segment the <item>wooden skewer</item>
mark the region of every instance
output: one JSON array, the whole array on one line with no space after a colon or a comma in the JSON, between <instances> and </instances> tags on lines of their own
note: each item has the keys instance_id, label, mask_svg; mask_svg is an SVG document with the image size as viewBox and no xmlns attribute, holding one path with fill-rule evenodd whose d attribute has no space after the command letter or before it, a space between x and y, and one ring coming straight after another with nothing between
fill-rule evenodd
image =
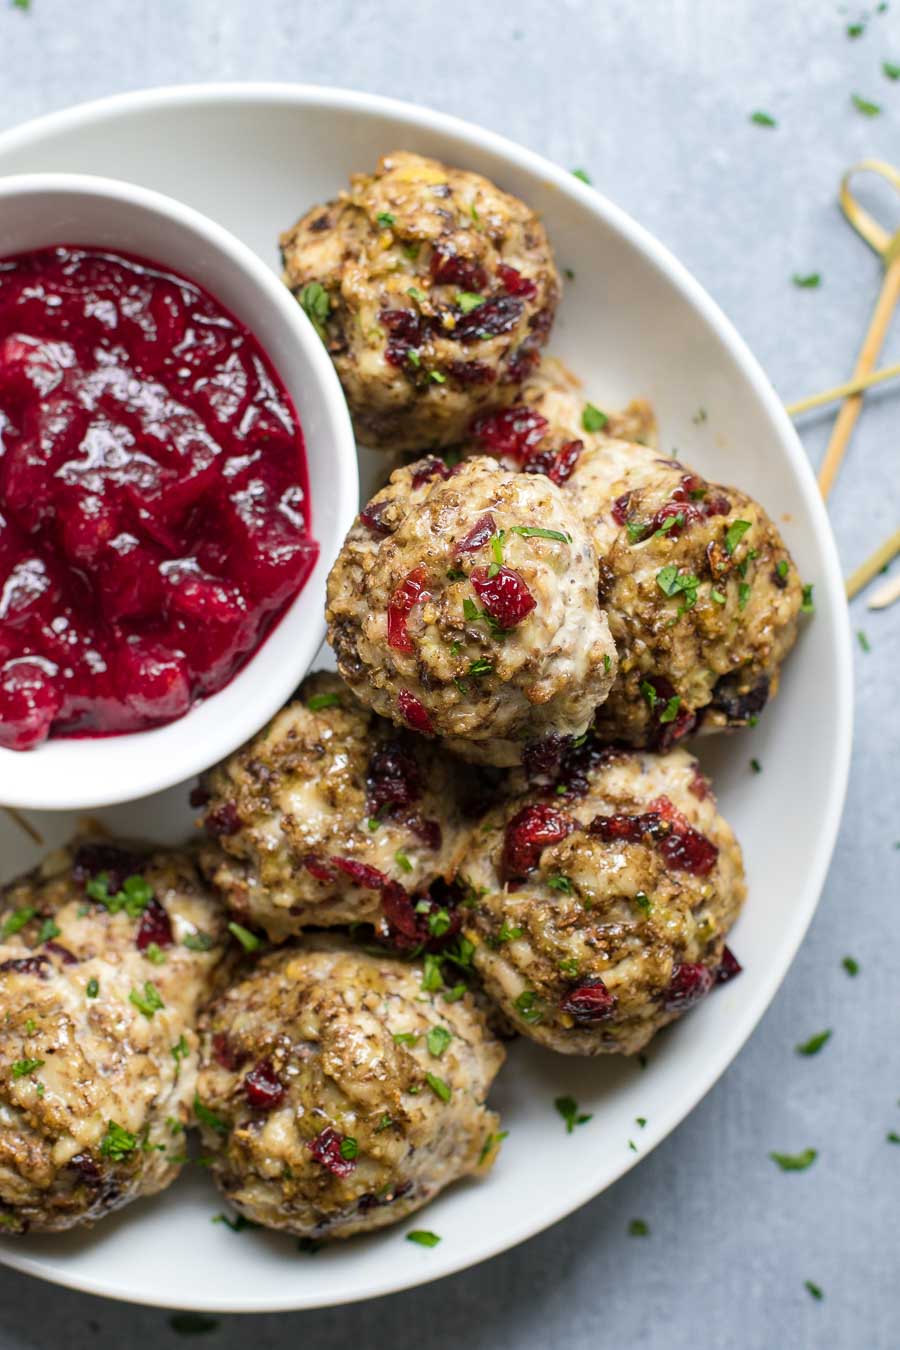
<instances>
[{"instance_id":1,"label":"wooden skewer","mask_svg":"<svg viewBox=\"0 0 900 1350\"><path fill-rule=\"evenodd\" d=\"M854 598L900 551L900 529L898 529L874 551L872 555L853 572L846 582L845 588L848 600Z\"/></svg>"},{"instance_id":2,"label":"wooden skewer","mask_svg":"<svg viewBox=\"0 0 900 1350\"><path fill-rule=\"evenodd\" d=\"M819 393L785 405L788 415L794 417L814 408L843 399L850 395L858 393L900 375L900 362L880 369L864 376L852 379Z\"/></svg>"},{"instance_id":3,"label":"wooden skewer","mask_svg":"<svg viewBox=\"0 0 900 1350\"><path fill-rule=\"evenodd\" d=\"M872 372L883 344L889 323L900 297L900 232L889 232L857 202L850 190L850 183L854 175L863 172L877 174L900 192L900 171L883 161L868 159L854 166L844 174L841 184L839 200L847 220L861 236L881 257L886 269L881 291L855 366L853 378L858 381ZM823 497L827 497L834 483L862 406L862 392L858 391L847 397L840 410L818 475L819 484Z\"/></svg>"},{"instance_id":4,"label":"wooden skewer","mask_svg":"<svg viewBox=\"0 0 900 1350\"><path fill-rule=\"evenodd\" d=\"M14 824L24 832L33 842L39 846L43 846L45 841L39 831L15 808L4 806L2 809Z\"/></svg>"}]
</instances>

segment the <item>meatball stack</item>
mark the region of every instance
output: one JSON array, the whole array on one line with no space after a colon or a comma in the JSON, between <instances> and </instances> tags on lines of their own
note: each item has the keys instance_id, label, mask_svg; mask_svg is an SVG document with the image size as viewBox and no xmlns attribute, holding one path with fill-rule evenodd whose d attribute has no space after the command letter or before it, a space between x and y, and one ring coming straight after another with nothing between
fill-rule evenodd
<instances>
[{"instance_id":1,"label":"meatball stack","mask_svg":"<svg viewBox=\"0 0 900 1350\"><path fill-rule=\"evenodd\" d=\"M789 553L762 507L659 453L653 409L641 399L612 415L586 401L577 378L542 353L561 289L544 228L528 208L478 175L398 151L281 237L287 281L331 352L361 439L376 449L413 453L357 516L329 576L326 618L339 673L310 675L287 706L248 744L204 774L193 796L205 837L195 852L152 853L114 844L80 843L4 892L0 904L0 1220L10 1231L63 1228L165 1187L177 1173L192 1104L215 1181L245 1219L309 1239L345 1237L397 1222L458 1178L488 1173L503 1136L486 1096L505 1056L500 1038L517 1033L565 1055L636 1054L661 1029L741 970L725 941L746 896L741 851L696 760L677 742L693 733L751 724L777 686L780 666L796 636L802 589Z\"/></svg>"}]
</instances>

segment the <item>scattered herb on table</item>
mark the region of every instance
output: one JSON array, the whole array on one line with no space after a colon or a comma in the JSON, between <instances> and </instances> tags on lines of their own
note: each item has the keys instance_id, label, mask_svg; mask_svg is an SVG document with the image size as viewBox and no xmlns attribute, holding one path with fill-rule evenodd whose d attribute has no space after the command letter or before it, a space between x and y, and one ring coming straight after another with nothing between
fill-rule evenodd
<instances>
[{"instance_id":1,"label":"scattered herb on table","mask_svg":"<svg viewBox=\"0 0 900 1350\"><path fill-rule=\"evenodd\" d=\"M847 974L854 977L860 972L860 966L856 959L850 956L845 956L842 961L842 965Z\"/></svg>"},{"instance_id":2,"label":"scattered herb on table","mask_svg":"<svg viewBox=\"0 0 900 1350\"><path fill-rule=\"evenodd\" d=\"M406 1234L406 1240L417 1244L424 1247L431 1248L437 1246L441 1239L437 1234L428 1230L413 1230Z\"/></svg>"},{"instance_id":3,"label":"scattered herb on table","mask_svg":"<svg viewBox=\"0 0 900 1350\"><path fill-rule=\"evenodd\" d=\"M831 1037L832 1033L830 1028L814 1035L804 1042L797 1045L795 1049L797 1053L806 1056L812 1056L818 1054Z\"/></svg>"},{"instance_id":4,"label":"scattered herb on table","mask_svg":"<svg viewBox=\"0 0 900 1350\"><path fill-rule=\"evenodd\" d=\"M804 1286L810 1295L817 1301L822 1301L824 1297L824 1294L820 1286L819 1286L810 1280L805 1280Z\"/></svg>"},{"instance_id":5,"label":"scattered herb on table","mask_svg":"<svg viewBox=\"0 0 900 1350\"><path fill-rule=\"evenodd\" d=\"M881 106L855 93L851 95L853 105L861 114L869 118L873 118L880 115L882 111Z\"/></svg>"},{"instance_id":6,"label":"scattered herb on table","mask_svg":"<svg viewBox=\"0 0 900 1350\"><path fill-rule=\"evenodd\" d=\"M815 289L819 287L821 283L821 274L817 272L806 274L793 273L792 281L795 286L802 289Z\"/></svg>"},{"instance_id":7,"label":"scattered herb on table","mask_svg":"<svg viewBox=\"0 0 900 1350\"><path fill-rule=\"evenodd\" d=\"M790 1154L772 1151L769 1156L778 1166L783 1171L803 1171L808 1169L814 1162L818 1156L818 1151L812 1148L808 1148L798 1154Z\"/></svg>"},{"instance_id":8,"label":"scattered herb on table","mask_svg":"<svg viewBox=\"0 0 900 1350\"><path fill-rule=\"evenodd\" d=\"M857 630L857 637L859 645L863 652L868 654L871 650L871 646L864 630Z\"/></svg>"},{"instance_id":9,"label":"scattered herb on table","mask_svg":"<svg viewBox=\"0 0 900 1350\"><path fill-rule=\"evenodd\" d=\"M778 124L776 120L770 115L763 111L757 110L752 113L749 120L756 125L768 128L776 128Z\"/></svg>"},{"instance_id":10,"label":"scattered herb on table","mask_svg":"<svg viewBox=\"0 0 900 1350\"><path fill-rule=\"evenodd\" d=\"M645 1220L639 1218L635 1218L630 1221L628 1228L629 1235L633 1237L644 1237L649 1236L650 1232L649 1226Z\"/></svg>"}]
</instances>

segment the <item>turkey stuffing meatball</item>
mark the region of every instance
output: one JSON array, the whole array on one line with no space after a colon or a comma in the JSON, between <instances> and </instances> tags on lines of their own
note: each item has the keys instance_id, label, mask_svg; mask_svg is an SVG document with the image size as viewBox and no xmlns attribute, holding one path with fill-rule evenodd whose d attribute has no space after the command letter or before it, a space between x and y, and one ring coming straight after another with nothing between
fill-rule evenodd
<instances>
[{"instance_id":1,"label":"turkey stuffing meatball","mask_svg":"<svg viewBox=\"0 0 900 1350\"><path fill-rule=\"evenodd\" d=\"M605 699L616 673L615 649L597 599L597 562L586 529L558 487L548 477L507 472L488 456L465 460L450 471L440 459L426 459L394 471L389 484L361 513L346 540L328 580L327 609L328 633L341 674L361 700L382 715L419 732L446 737L451 749L468 760L502 767L519 763L526 745L551 733L577 736L587 728L595 707Z\"/></svg>"},{"instance_id":2,"label":"turkey stuffing meatball","mask_svg":"<svg viewBox=\"0 0 900 1350\"><path fill-rule=\"evenodd\" d=\"M600 592L619 654L619 674L614 689L597 714L597 733L610 740L664 749L695 729L707 731L752 724L778 687L780 666L796 639L803 592L796 568L774 524L760 506L740 490L713 485L675 460L663 459L651 448L619 440L584 449L564 489L586 522L600 561Z\"/></svg>"},{"instance_id":3,"label":"turkey stuffing meatball","mask_svg":"<svg viewBox=\"0 0 900 1350\"><path fill-rule=\"evenodd\" d=\"M202 866L237 917L279 942L307 927L372 922L389 937L396 919L407 912L406 892L424 892L437 878L448 877L461 832L453 766L426 741L381 719L362 705L336 675L321 672L305 680L296 697L253 740L203 776L196 799L204 802L204 823L211 840L201 851Z\"/></svg>"},{"instance_id":4,"label":"turkey stuffing meatball","mask_svg":"<svg viewBox=\"0 0 900 1350\"><path fill-rule=\"evenodd\" d=\"M197 1039L194 1027L199 1006L211 994L228 936L223 912L202 881L188 852L147 852L134 846L85 841L51 853L37 869L0 892L0 1227L13 1233L58 1231L93 1221L139 1197L165 1189L178 1175L195 1088Z\"/></svg>"},{"instance_id":5,"label":"turkey stuffing meatball","mask_svg":"<svg viewBox=\"0 0 900 1350\"><path fill-rule=\"evenodd\" d=\"M342 937L322 936L272 954L210 1006L202 1025L203 1049L198 1088L205 1144L216 1181L240 1214L262 1225L310 1238L342 1238L397 1222L423 1206L447 1185L466 1175L488 1173L500 1144L498 1117L484 1103L505 1054L468 992L452 1003L427 990L424 966L353 949Z\"/></svg>"},{"instance_id":6,"label":"turkey stuffing meatball","mask_svg":"<svg viewBox=\"0 0 900 1350\"><path fill-rule=\"evenodd\" d=\"M534 366L551 327L560 294L560 281L543 225L529 208L476 173L449 168L435 160L400 150L381 159L373 175L353 175L350 189L328 204L314 207L281 239L286 281L322 335L343 385L359 439L372 447L396 451L451 445L461 440L477 411L510 403Z\"/></svg>"},{"instance_id":7,"label":"turkey stuffing meatball","mask_svg":"<svg viewBox=\"0 0 900 1350\"><path fill-rule=\"evenodd\" d=\"M657 437L655 416L651 405L644 399L635 399L621 412L607 413L586 399L580 380L557 359L545 356L532 375L526 380L514 405L497 411L485 413L474 419L463 452L469 454L493 454L507 468L545 474L558 484L566 483L586 447L595 447L612 438L655 446Z\"/></svg>"},{"instance_id":8,"label":"turkey stuffing meatball","mask_svg":"<svg viewBox=\"0 0 900 1350\"><path fill-rule=\"evenodd\" d=\"M473 836L465 857L463 934L474 944L473 961L487 992L522 1034L560 1053L584 1055L639 1052L656 1032L741 968L723 942L746 896L741 851L694 759L680 748L663 755L605 749L590 739L566 753L555 791L527 795L495 810Z\"/></svg>"}]
</instances>

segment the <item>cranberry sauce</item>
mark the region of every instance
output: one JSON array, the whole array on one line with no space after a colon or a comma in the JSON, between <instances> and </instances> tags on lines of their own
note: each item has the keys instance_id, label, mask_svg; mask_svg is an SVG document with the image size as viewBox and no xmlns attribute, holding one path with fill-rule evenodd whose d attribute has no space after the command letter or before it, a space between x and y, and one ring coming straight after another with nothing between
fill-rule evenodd
<instances>
[{"instance_id":1,"label":"cranberry sauce","mask_svg":"<svg viewBox=\"0 0 900 1350\"><path fill-rule=\"evenodd\" d=\"M0 261L0 746L26 750L50 736L95 735L139 730L180 717L194 702L221 689L263 641L308 578L319 548L312 538L303 436L291 399L253 335L196 284L141 260L85 248L57 247Z\"/></svg>"}]
</instances>

